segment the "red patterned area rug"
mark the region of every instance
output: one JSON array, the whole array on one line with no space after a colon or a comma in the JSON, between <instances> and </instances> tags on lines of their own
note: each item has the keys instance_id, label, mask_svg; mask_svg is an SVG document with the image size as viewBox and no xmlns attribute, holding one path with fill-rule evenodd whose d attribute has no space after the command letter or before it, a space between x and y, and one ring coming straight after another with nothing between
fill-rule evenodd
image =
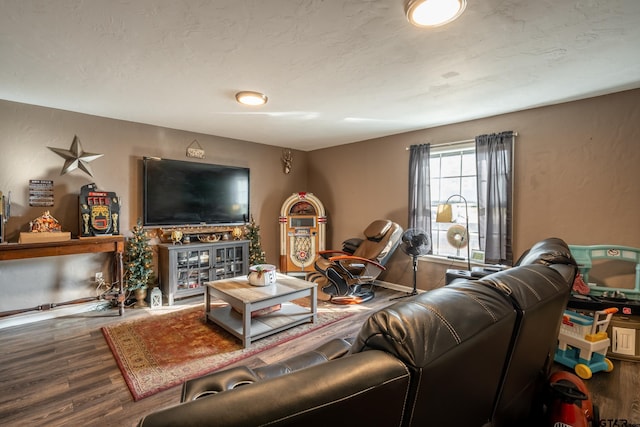
<instances>
[{"instance_id":1,"label":"red patterned area rug","mask_svg":"<svg viewBox=\"0 0 640 427\"><path fill-rule=\"evenodd\" d=\"M215 371L233 363L341 320L353 314L347 310L322 310L319 303L318 322L303 324L253 342L246 350L242 346L240 340L210 322L205 322L203 306L180 309L167 314L153 315L137 320L127 321L101 328L104 335L135 401L180 384L187 380Z\"/></svg>"}]
</instances>

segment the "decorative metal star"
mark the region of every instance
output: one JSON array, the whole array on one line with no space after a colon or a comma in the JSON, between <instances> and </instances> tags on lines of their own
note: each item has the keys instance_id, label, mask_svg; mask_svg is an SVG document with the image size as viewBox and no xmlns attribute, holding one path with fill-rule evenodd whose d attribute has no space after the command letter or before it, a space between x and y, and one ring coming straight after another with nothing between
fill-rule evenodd
<instances>
[{"instance_id":1,"label":"decorative metal star","mask_svg":"<svg viewBox=\"0 0 640 427\"><path fill-rule=\"evenodd\" d=\"M50 147L48 148L66 160L61 171L61 176L78 168L92 176L93 176L89 162L97 159L103 156L105 154L87 153L83 151L80 140L75 135L73 141L69 150Z\"/></svg>"}]
</instances>

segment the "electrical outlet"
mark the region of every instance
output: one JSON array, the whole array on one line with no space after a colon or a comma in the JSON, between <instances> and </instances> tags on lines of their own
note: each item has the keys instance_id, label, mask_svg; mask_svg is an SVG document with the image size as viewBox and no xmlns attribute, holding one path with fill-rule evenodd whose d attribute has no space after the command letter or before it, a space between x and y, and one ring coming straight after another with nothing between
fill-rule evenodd
<instances>
[{"instance_id":1,"label":"electrical outlet","mask_svg":"<svg viewBox=\"0 0 640 427\"><path fill-rule=\"evenodd\" d=\"M95 282L100 282L103 278L103 273L101 272L96 272L95 275Z\"/></svg>"}]
</instances>

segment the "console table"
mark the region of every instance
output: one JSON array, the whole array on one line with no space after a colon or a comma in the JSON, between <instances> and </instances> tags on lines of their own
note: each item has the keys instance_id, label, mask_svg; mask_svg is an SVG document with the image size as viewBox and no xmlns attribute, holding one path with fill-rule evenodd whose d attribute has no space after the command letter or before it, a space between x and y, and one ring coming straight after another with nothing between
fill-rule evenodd
<instances>
[{"instance_id":1,"label":"console table","mask_svg":"<svg viewBox=\"0 0 640 427\"><path fill-rule=\"evenodd\" d=\"M119 286L118 292L119 312L121 316L124 314L124 299L122 298L123 288L123 266L124 236L106 236L102 237L75 239L59 242L31 243L24 244L16 243L0 244L0 261L24 259L43 257L68 255L79 254L102 253L114 253L116 276Z\"/></svg>"}]
</instances>

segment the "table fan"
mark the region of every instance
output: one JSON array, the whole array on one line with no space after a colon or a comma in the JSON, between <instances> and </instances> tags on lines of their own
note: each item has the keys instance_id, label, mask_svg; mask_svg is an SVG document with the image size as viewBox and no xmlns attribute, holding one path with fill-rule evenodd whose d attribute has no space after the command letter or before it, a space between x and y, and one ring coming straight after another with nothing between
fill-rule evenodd
<instances>
[{"instance_id":1,"label":"table fan","mask_svg":"<svg viewBox=\"0 0 640 427\"><path fill-rule=\"evenodd\" d=\"M465 226L459 224L455 224L448 229L446 234L447 242L457 250L458 257L460 249L465 248L468 244L468 237L467 230Z\"/></svg>"}]
</instances>

